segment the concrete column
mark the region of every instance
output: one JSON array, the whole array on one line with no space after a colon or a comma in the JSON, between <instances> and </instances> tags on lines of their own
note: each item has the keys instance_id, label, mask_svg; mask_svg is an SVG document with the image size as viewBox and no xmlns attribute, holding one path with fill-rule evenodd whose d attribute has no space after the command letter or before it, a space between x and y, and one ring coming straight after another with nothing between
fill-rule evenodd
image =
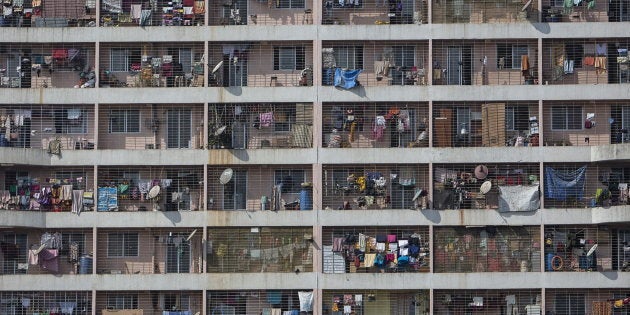
<instances>
[{"instance_id":1,"label":"concrete column","mask_svg":"<svg viewBox=\"0 0 630 315\"><path fill-rule=\"evenodd\" d=\"M317 149L322 148L322 141L323 133L322 129L323 123L323 106L321 102L313 102L313 126L312 130L313 144L313 148ZM321 77L321 70L320 73L320 79Z\"/></svg>"},{"instance_id":2,"label":"concrete column","mask_svg":"<svg viewBox=\"0 0 630 315\"><path fill-rule=\"evenodd\" d=\"M429 290L429 314L434 314L434 289L432 288L430 289Z\"/></svg>"},{"instance_id":3,"label":"concrete column","mask_svg":"<svg viewBox=\"0 0 630 315\"><path fill-rule=\"evenodd\" d=\"M97 253L97 227L93 227L92 232L93 233L92 238L92 249L93 253L92 255L93 259L92 264L92 274L95 275L97 274L97 267L96 269L97 263L97 258L98 260Z\"/></svg>"},{"instance_id":4,"label":"concrete column","mask_svg":"<svg viewBox=\"0 0 630 315\"><path fill-rule=\"evenodd\" d=\"M544 248L545 250L545 239L544 224L540 224L540 253L541 257L540 262L540 268L541 272L545 272L545 259L546 261L545 253Z\"/></svg>"},{"instance_id":5,"label":"concrete column","mask_svg":"<svg viewBox=\"0 0 630 315\"><path fill-rule=\"evenodd\" d=\"M544 142L544 130L543 117L544 107L543 100L539 100L538 103L538 119L539 139L539 148L542 149Z\"/></svg>"},{"instance_id":6,"label":"concrete column","mask_svg":"<svg viewBox=\"0 0 630 315\"><path fill-rule=\"evenodd\" d=\"M97 27L100 26L100 18L101 2L100 0L96 0L96 23ZM96 82L98 83L98 78Z\"/></svg>"},{"instance_id":7,"label":"concrete column","mask_svg":"<svg viewBox=\"0 0 630 315\"><path fill-rule=\"evenodd\" d=\"M319 279L323 271L323 256L322 252L323 248L322 237L322 228L321 224L319 220L319 216L317 216L316 222L313 228L313 243L310 245L314 247L313 254L313 272L317 275L317 279L314 285L314 300L313 315L323 315L323 291L320 287L320 283Z\"/></svg>"},{"instance_id":8,"label":"concrete column","mask_svg":"<svg viewBox=\"0 0 630 315\"><path fill-rule=\"evenodd\" d=\"M537 65L538 77L539 85L540 85L544 84L542 76L543 70L543 51L542 38L538 38L537 47L538 52L537 57ZM539 9L540 7L541 0L539 0ZM540 14L540 9L539 11L539 16Z\"/></svg>"},{"instance_id":9,"label":"concrete column","mask_svg":"<svg viewBox=\"0 0 630 315\"><path fill-rule=\"evenodd\" d=\"M208 68L209 66L209 45L208 41L204 41L204 59L203 61L204 65L203 70L204 68L204 82L203 86L208 88L209 84L209 73L210 69ZM208 10L207 1L209 0L206 0L206 22L207 20ZM206 143L207 145L207 140Z\"/></svg>"},{"instance_id":10,"label":"concrete column","mask_svg":"<svg viewBox=\"0 0 630 315\"><path fill-rule=\"evenodd\" d=\"M317 0L313 0L311 1L312 9L312 13L313 25L321 25L322 11L323 7L322 5L322 1Z\"/></svg>"},{"instance_id":11,"label":"concrete column","mask_svg":"<svg viewBox=\"0 0 630 315\"><path fill-rule=\"evenodd\" d=\"M428 48L428 73L426 73L427 81L428 79L427 85L433 85L433 39L429 39ZM429 17L429 23L431 23L431 17ZM428 0L429 2L433 0Z\"/></svg>"},{"instance_id":12,"label":"concrete column","mask_svg":"<svg viewBox=\"0 0 630 315\"><path fill-rule=\"evenodd\" d=\"M323 167L321 163L316 163L312 165L313 179L313 211L319 211L323 210L323 182L322 175Z\"/></svg>"},{"instance_id":13,"label":"concrete column","mask_svg":"<svg viewBox=\"0 0 630 315\"><path fill-rule=\"evenodd\" d=\"M313 315L320 315L324 314L323 311L323 290L318 287L317 288L313 290L313 311Z\"/></svg>"},{"instance_id":14,"label":"concrete column","mask_svg":"<svg viewBox=\"0 0 630 315\"><path fill-rule=\"evenodd\" d=\"M208 207L208 165L206 162L203 167L203 173L204 179L203 184L204 182L203 193L203 206L205 211L209 210ZM208 222L204 222L205 225Z\"/></svg>"},{"instance_id":15,"label":"concrete column","mask_svg":"<svg viewBox=\"0 0 630 315\"><path fill-rule=\"evenodd\" d=\"M433 163L429 163L428 168L428 179L429 183L428 188L428 197L429 199L427 203L427 208L430 209L434 209L433 202L433 195L434 191L433 186L433 178L432 180L433 172Z\"/></svg>"},{"instance_id":16,"label":"concrete column","mask_svg":"<svg viewBox=\"0 0 630 315\"><path fill-rule=\"evenodd\" d=\"M94 126L93 130L94 134L94 148L95 150L99 148L99 103L95 103L94 106Z\"/></svg>"},{"instance_id":17,"label":"concrete column","mask_svg":"<svg viewBox=\"0 0 630 315\"><path fill-rule=\"evenodd\" d=\"M91 314L93 315L97 315L96 304L96 290L92 290L91 303ZM93 270L95 270L94 266L93 265Z\"/></svg>"},{"instance_id":18,"label":"concrete column","mask_svg":"<svg viewBox=\"0 0 630 315\"><path fill-rule=\"evenodd\" d=\"M543 162L539 162L539 188L541 192L540 197L540 210L538 211L543 211L545 208L545 203L544 205L545 200L544 191L544 166Z\"/></svg>"},{"instance_id":19,"label":"concrete column","mask_svg":"<svg viewBox=\"0 0 630 315\"><path fill-rule=\"evenodd\" d=\"M207 272L207 253L208 255L207 249L208 231L206 223L204 223L202 239L202 247L203 245L202 252L202 274L208 273Z\"/></svg>"},{"instance_id":20,"label":"concrete column","mask_svg":"<svg viewBox=\"0 0 630 315\"><path fill-rule=\"evenodd\" d=\"M547 314L546 309L546 300L545 302L546 296L546 288L542 287L544 288L541 288L541 313L543 314Z\"/></svg>"},{"instance_id":21,"label":"concrete column","mask_svg":"<svg viewBox=\"0 0 630 315\"><path fill-rule=\"evenodd\" d=\"M209 127L208 123L209 113L209 107L208 109L209 104L207 103L208 102L204 103L204 109L203 128L204 128L203 133L203 139L202 148L208 149L207 144L208 146L208 133ZM207 71L207 67L204 67L205 71Z\"/></svg>"},{"instance_id":22,"label":"concrete column","mask_svg":"<svg viewBox=\"0 0 630 315\"><path fill-rule=\"evenodd\" d=\"M428 107L429 105L428 118L428 124L427 129L428 127L429 147L432 148L433 146L433 101L429 99ZM431 72L433 71L428 71Z\"/></svg>"},{"instance_id":23,"label":"concrete column","mask_svg":"<svg viewBox=\"0 0 630 315\"><path fill-rule=\"evenodd\" d=\"M542 0L538 0L537 2L538 8L538 22L543 22L542 19Z\"/></svg>"},{"instance_id":24,"label":"concrete column","mask_svg":"<svg viewBox=\"0 0 630 315\"><path fill-rule=\"evenodd\" d=\"M434 270L434 250L433 246L434 240L434 225L429 225L429 246L431 263L430 264L430 273L433 274Z\"/></svg>"},{"instance_id":25,"label":"concrete column","mask_svg":"<svg viewBox=\"0 0 630 315\"><path fill-rule=\"evenodd\" d=\"M94 198L93 211L97 212L97 202L96 202L98 187L98 165L94 165L93 168L93 173L94 175L92 180L93 180L92 184L93 186ZM93 248L96 249L96 247Z\"/></svg>"},{"instance_id":26,"label":"concrete column","mask_svg":"<svg viewBox=\"0 0 630 315\"><path fill-rule=\"evenodd\" d=\"M94 66L95 76L95 88L98 89L100 84L100 42L96 40L95 45L95 57L94 62L95 62ZM100 6L99 4L97 11L97 23L100 23L100 17L99 19L100 11ZM97 1L97 3L99 2L101 1Z\"/></svg>"},{"instance_id":27,"label":"concrete column","mask_svg":"<svg viewBox=\"0 0 630 315\"><path fill-rule=\"evenodd\" d=\"M432 24L432 1L434 0L427 0L427 18L428 24Z\"/></svg>"},{"instance_id":28,"label":"concrete column","mask_svg":"<svg viewBox=\"0 0 630 315\"><path fill-rule=\"evenodd\" d=\"M210 0L205 0L205 10L204 14L205 26L207 26L210 24L209 21L209 16ZM206 53L206 58L208 58L207 51Z\"/></svg>"},{"instance_id":29,"label":"concrete column","mask_svg":"<svg viewBox=\"0 0 630 315\"><path fill-rule=\"evenodd\" d=\"M201 314L204 315L208 314L207 313L207 291L208 290L204 289L202 291L202 310Z\"/></svg>"},{"instance_id":30,"label":"concrete column","mask_svg":"<svg viewBox=\"0 0 630 315\"><path fill-rule=\"evenodd\" d=\"M317 38L313 42L313 86L318 87L322 86L322 42L319 38L319 33L317 33Z\"/></svg>"}]
</instances>

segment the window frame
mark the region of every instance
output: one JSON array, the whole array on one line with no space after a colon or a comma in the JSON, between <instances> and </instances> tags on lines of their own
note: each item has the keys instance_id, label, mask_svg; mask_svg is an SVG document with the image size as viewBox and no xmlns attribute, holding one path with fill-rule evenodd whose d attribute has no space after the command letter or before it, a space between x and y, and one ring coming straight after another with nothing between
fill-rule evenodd
<instances>
[{"instance_id":1,"label":"window frame","mask_svg":"<svg viewBox=\"0 0 630 315\"><path fill-rule=\"evenodd\" d=\"M305 9L306 7L306 0L277 0L275 7L275 8L280 9Z\"/></svg>"},{"instance_id":2,"label":"window frame","mask_svg":"<svg viewBox=\"0 0 630 315\"><path fill-rule=\"evenodd\" d=\"M118 258L139 257L140 251L140 238L138 232L109 232L107 239L107 258ZM120 256L115 253L111 253L112 249L111 245L112 246L116 245L113 239L111 238L115 236L121 236L120 252ZM129 237L135 237L135 249L130 248L128 244L131 240ZM132 255L131 250L135 250L135 255Z\"/></svg>"},{"instance_id":3,"label":"window frame","mask_svg":"<svg viewBox=\"0 0 630 315\"><path fill-rule=\"evenodd\" d=\"M136 109L111 109L109 115L109 126L108 131L110 134L121 133L141 133L141 114L140 110ZM137 131L130 130L129 124L130 116L130 112L137 112ZM114 130L114 125L112 121L115 118L115 113L122 114L121 117L116 117L123 120L122 125L122 130Z\"/></svg>"},{"instance_id":4,"label":"window frame","mask_svg":"<svg viewBox=\"0 0 630 315\"><path fill-rule=\"evenodd\" d=\"M290 71L301 70L305 68L305 50L304 46L275 46L273 49L273 71ZM293 54L290 64L283 64L283 54Z\"/></svg>"},{"instance_id":5,"label":"window frame","mask_svg":"<svg viewBox=\"0 0 630 315\"><path fill-rule=\"evenodd\" d=\"M131 56L131 50L128 48L110 48L110 56L109 61L110 59L109 70L112 72L127 72L130 70L129 66L130 62L129 60ZM114 51L121 52L124 54L121 56L115 56ZM118 58L123 59L121 60L117 60ZM122 60L122 65L119 65Z\"/></svg>"},{"instance_id":6,"label":"window frame","mask_svg":"<svg viewBox=\"0 0 630 315\"><path fill-rule=\"evenodd\" d=\"M335 59L335 65L337 68L352 69L364 69L364 47L361 45L349 45L347 46L333 46L333 55ZM340 64L340 60L342 59L340 55L340 51L342 51L345 50L345 60L346 64ZM351 64L354 67L350 67Z\"/></svg>"},{"instance_id":7,"label":"window frame","mask_svg":"<svg viewBox=\"0 0 630 315\"><path fill-rule=\"evenodd\" d=\"M294 194L299 193L302 189L301 184L306 180L306 174L305 170L301 169L280 169L278 170L274 170L274 185L278 185L281 181L283 183L282 188L282 193L292 193ZM290 178L290 185L286 185L283 181L287 178Z\"/></svg>"},{"instance_id":8,"label":"window frame","mask_svg":"<svg viewBox=\"0 0 630 315\"><path fill-rule=\"evenodd\" d=\"M139 305L139 299L137 294L129 293L115 293L113 294L108 294L106 304L108 309L138 309Z\"/></svg>"},{"instance_id":9,"label":"window frame","mask_svg":"<svg viewBox=\"0 0 630 315\"><path fill-rule=\"evenodd\" d=\"M530 115L528 106L517 106L519 105L512 106L508 105L506 108L505 126L507 131L523 131L529 129L529 119ZM521 129L517 129L516 126L520 124L525 124L526 128ZM521 123L516 121L520 121L524 118L525 123ZM520 109L524 108L524 110Z\"/></svg>"},{"instance_id":10,"label":"window frame","mask_svg":"<svg viewBox=\"0 0 630 315\"><path fill-rule=\"evenodd\" d=\"M551 106L551 131L564 131L583 130L583 107L578 105L561 105L557 106ZM578 118L579 128L571 128L577 126L571 125L576 122L571 121L570 115L576 112L570 112L569 109L573 109L574 110L579 109L579 113ZM558 121L556 121L556 115L562 115L563 117L562 127L557 126Z\"/></svg>"},{"instance_id":11,"label":"window frame","mask_svg":"<svg viewBox=\"0 0 630 315\"><path fill-rule=\"evenodd\" d=\"M286 121L280 121L280 115L274 113L274 117L273 130L274 132L287 133L291 131L292 127L296 122L296 111L294 106L290 107L282 108L281 112L286 115Z\"/></svg>"},{"instance_id":12,"label":"window frame","mask_svg":"<svg viewBox=\"0 0 630 315\"><path fill-rule=\"evenodd\" d=\"M496 64L498 70L510 70L521 69L521 55L515 55L519 49L525 49L527 56L529 53L529 45L525 44L515 43L497 43L496 46L497 60ZM504 67L499 69L499 62L502 57L504 58Z\"/></svg>"}]
</instances>

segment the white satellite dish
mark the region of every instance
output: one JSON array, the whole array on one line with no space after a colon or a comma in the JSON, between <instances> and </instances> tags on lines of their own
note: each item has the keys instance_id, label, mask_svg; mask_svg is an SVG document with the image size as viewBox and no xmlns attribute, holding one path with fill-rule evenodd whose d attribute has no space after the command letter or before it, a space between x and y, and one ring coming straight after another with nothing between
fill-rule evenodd
<instances>
[{"instance_id":1,"label":"white satellite dish","mask_svg":"<svg viewBox=\"0 0 630 315\"><path fill-rule=\"evenodd\" d=\"M591 256L594 253L598 246L598 244L594 244L589 250L587 253L587 256Z\"/></svg>"},{"instance_id":2,"label":"white satellite dish","mask_svg":"<svg viewBox=\"0 0 630 315\"><path fill-rule=\"evenodd\" d=\"M480 192L485 195L486 194L491 190L492 186L492 185L491 181L485 181L480 187Z\"/></svg>"},{"instance_id":3,"label":"white satellite dish","mask_svg":"<svg viewBox=\"0 0 630 315\"><path fill-rule=\"evenodd\" d=\"M157 197L160 192L160 186L158 185L154 185L150 190L147 195L147 199L152 199Z\"/></svg>"},{"instance_id":4,"label":"white satellite dish","mask_svg":"<svg viewBox=\"0 0 630 315\"><path fill-rule=\"evenodd\" d=\"M226 130L227 126L220 126L222 127L217 128L214 133L214 136L219 136Z\"/></svg>"},{"instance_id":5,"label":"white satellite dish","mask_svg":"<svg viewBox=\"0 0 630 315\"><path fill-rule=\"evenodd\" d=\"M221 184L225 185L226 184L230 181L233 175L233 170L230 168L228 168L224 170L220 176L219 180Z\"/></svg>"},{"instance_id":6,"label":"white satellite dish","mask_svg":"<svg viewBox=\"0 0 630 315\"><path fill-rule=\"evenodd\" d=\"M225 61L220 61L213 69L211 72L213 74L214 74L223 66L224 62Z\"/></svg>"},{"instance_id":7,"label":"white satellite dish","mask_svg":"<svg viewBox=\"0 0 630 315\"><path fill-rule=\"evenodd\" d=\"M423 191L422 189L418 189L415 194L413 198L412 197L412 201L416 201L419 198Z\"/></svg>"}]
</instances>

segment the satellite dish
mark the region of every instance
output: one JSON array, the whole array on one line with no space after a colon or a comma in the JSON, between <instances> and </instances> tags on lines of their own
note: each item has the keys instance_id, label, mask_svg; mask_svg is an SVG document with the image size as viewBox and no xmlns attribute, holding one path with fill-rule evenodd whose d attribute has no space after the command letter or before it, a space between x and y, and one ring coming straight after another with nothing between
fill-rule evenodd
<instances>
[{"instance_id":1,"label":"satellite dish","mask_svg":"<svg viewBox=\"0 0 630 315\"><path fill-rule=\"evenodd\" d=\"M422 189L418 189L415 194L413 198L412 197L412 201L416 201L419 198L423 191Z\"/></svg>"},{"instance_id":2,"label":"satellite dish","mask_svg":"<svg viewBox=\"0 0 630 315\"><path fill-rule=\"evenodd\" d=\"M152 199L157 197L160 192L160 186L156 185L150 189L150 190L147 195L147 199Z\"/></svg>"},{"instance_id":3,"label":"satellite dish","mask_svg":"<svg viewBox=\"0 0 630 315\"><path fill-rule=\"evenodd\" d=\"M196 234L197 230L196 228L195 231L194 229L186 239L186 241L190 241L191 238L192 240L192 237Z\"/></svg>"},{"instance_id":4,"label":"satellite dish","mask_svg":"<svg viewBox=\"0 0 630 315\"><path fill-rule=\"evenodd\" d=\"M223 65L224 61L223 60L221 61L215 66L211 72L213 74L215 74Z\"/></svg>"},{"instance_id":5,"label":"satellite dish","mask_svg":"<svg viewBox=\"0 0 630 315\"><path fill-rule=\"evenodd\" d=\"M598 246L598 244L594 244L589 250L587 253L587 256L591 256L594 253Z\"/></svg>"},{"instance_id":6,"label":"satellite dish","mask_svg":"<svg viewBox=\"0 0 630 315\"><path fill-rule=\"evenodd\" d=\"M227 126L220 126L222 127L217 128L214 133L214 136L219 136L226 130Z\"/></svg>"},{"instance_id":7,"label":"satellite dish","mask_svg":"<svg viewBox=\"0 0 630 315\"><path fill-rule=\"evenodd\" d=\"M492 185L491 181L486 181L481 185L480 190L480 192L485 195L486 194L491 190L492 186Z\"/></svg>"},{"instance_id":8,"label":"satellite dish","mask_svg":"<svg viewBox=\"0 0 630 315\"><path fill-rule=\"evenodd\" d=\"M230 181L233 175L233 170L230 168L228 168L224 170L220 176L219 180L221 184L225 185L226 184Z\"/></svg>"}]
</instances>

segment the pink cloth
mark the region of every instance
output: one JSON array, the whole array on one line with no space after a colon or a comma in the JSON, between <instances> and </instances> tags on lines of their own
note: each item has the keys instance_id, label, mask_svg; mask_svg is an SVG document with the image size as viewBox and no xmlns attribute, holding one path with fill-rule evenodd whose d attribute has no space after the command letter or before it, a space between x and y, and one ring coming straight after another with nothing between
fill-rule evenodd
<instances>
[{"instance_id":1,"label":"pink cloth","mask_svg":"<svg viewBox=\"0 0 630 315\"><path fill-rule=\"evenodd\" d=\"M39 258L37 254L35 254L36 250L29 250L28 255L28 263L31 265L37 265L38 263L38 258Z\"/></svg>"},{"instance_id":2,"label":"pink cloth","mask_svg":"<svg viewBox=\"0 0 630 315\"><path fill-rule=\"evenodd\" d=\"M273 122L273 112L269 112L265 113L261 113L259 117L261 126L264 127L270 127Z\"/></svg>"}]
</instances>

